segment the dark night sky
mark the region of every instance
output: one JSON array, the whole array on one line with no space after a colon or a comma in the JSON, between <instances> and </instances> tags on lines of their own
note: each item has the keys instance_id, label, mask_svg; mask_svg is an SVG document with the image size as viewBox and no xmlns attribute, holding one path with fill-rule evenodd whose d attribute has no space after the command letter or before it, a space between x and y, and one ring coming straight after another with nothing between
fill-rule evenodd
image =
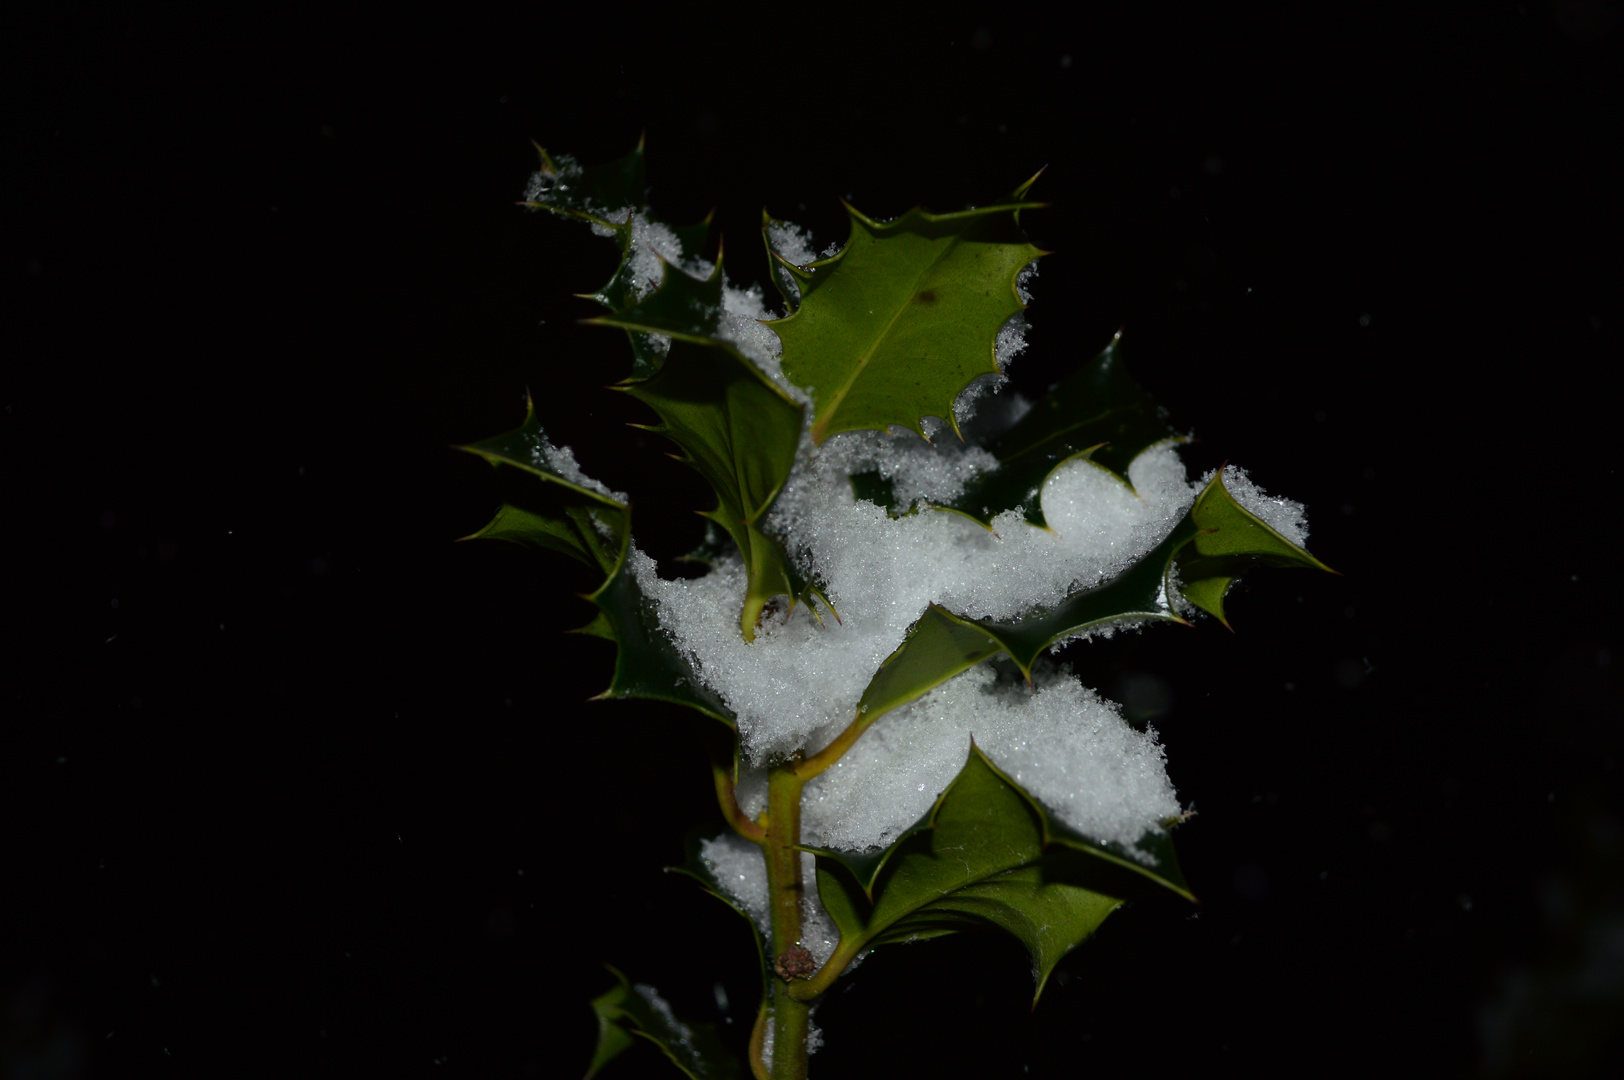
<instances>
[{"instance_id":1,"label":"dark night sky","mask_svg":"<svg viewBox=\"0 0 1624 1080\"><path fill-rule=\"evenodd\" d=\"M606 960L738 1036L754 1010L750 941L732 913L659 869L680 859L684 828L720 829L689 720L643 703L586 703L607 679L608 646L560 633L587 618L586 579L514 548L448 542L480 526L497 496L486 467L447 448L515 425L527 385L551 434L638 503L640 542L667 560L697 540L703 485L631 428L636 404L600 389L625 373L618 334L577 324L614 257L602 240L513 206L534 163L531 138L589 161L621 155L646 130L655 210L678 221L715 209L735 279L761 279L760 207L838 237L843 196L874 216L989 202L1046 164L1029 227L1045 258L1015 387L1034 394L1125 327L1137 377L1199 438L1191 465L1239 461L1266 487L1308 503L1314 551L1344 576L1258 575L1231 604L1236 626L1122 636L1067 657L1107 692L1171 691L1157 720L1181 796L1200 811L1177 839L1201 908L1143 901L1112 917L1031 1014L1026 961L1013 942L970 936L878 952L818 1014L829 1039L814 1074L1032 1076L1227 1065L1283 1076L1312 1061L1449 1075L1601 1075L1621 1065L1624 998L1624 815L1613 423L1624 266L1618 5L1528 2L1242 17L1160 10L1117 23L914 21L861 29L808 8L812 30L692 4L661 22L591 30L552 18L152 22L55 15L12 40L6 353L0 419L8 632L0 749L0 1068L17 1077L300 1075L574 1076L584 1069Z\"/></svg>"}]
</instances>

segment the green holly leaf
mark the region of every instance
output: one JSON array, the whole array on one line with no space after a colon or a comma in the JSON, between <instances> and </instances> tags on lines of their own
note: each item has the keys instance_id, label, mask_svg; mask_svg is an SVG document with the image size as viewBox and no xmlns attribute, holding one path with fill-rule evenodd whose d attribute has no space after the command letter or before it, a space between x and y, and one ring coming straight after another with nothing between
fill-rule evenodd
<instances>
[{"instance_id":1,"label":"green holly leaf","mask_svg":"<svg viewBox=\"0 0 1624 1080\"><path fill-rule=\"evenodd\" d=\"M931 604L923 616L910 627L903 643L882 664L865 689L857 709L858 718L871 721L895 708L914 700L954 676L1003 651L1000 642L974 622L956 615L937 604Z\"/></svg>"},{"instance_id":2,"label":"green holly leaf","mask_svg":"<svg viewBox=\"0 0 1624 1080\"><path fill-rule=\"evenodd\" d=\"M1056 963L1091 934L1124 899L1163 891L1194 900L1180 873L1169 842L1140 845L1152 860L1144 863L1116 846L1095 842L1061 826L1038 801L996 767L978 747L972 746L967 763L921 824L912 829L875 860L862 861L828 851L816 854L819 896L842 936L830 968L837 972L863 949L971 929L1001 928L1023 942L1032 957L1037 999Z\"/></svg>"},{"instance_id":3,"label":"green holly leaf","mask_svg":"<svg viewBox=\"0 0 1624 1080\"><path fill-rule=\"evenodd\" d=\"M501 539L534 549L559 552L607 574L616 563L623 539L629 532L626 504L573 468L573 462L547 440L527 394L525 420L519 428L482 442L456 447L486 459L496 468L504 490L504 502L490 523L464 539Z\"/></svg>"},{"instance_id":4,"label":"green holly leaf","mask_svg":"<svg viewBox=\"0 0 1624 1080\"><path fill-rule=\"evenodd\" d=\"M1174 555L1197 531L1187 515L1162 542L1122 573L1094 587L1078 591L1059 604L1010 620L973 620L973 625L989 635L1028 677L1037 657L1053 646L1099 626L1122 621L1156 620L1180 623L1187 622L1173 609L1167 574Z\"/></svg>"},{"instance_id":5,"label":"green holly leaf","mask_svg":"<svg viewBox=\"0 0 1624 1080\"><path fill-rule=\"evenodd\" d=\"M583 167L568 155L554 156L538 144L534 144L539 155L540 165L526 194L524 205L563 216L609 225L603 215L628 207L637 208L645 205L647 188L644 139L640 138L636 147L628 154L611 162Z\"/></svg>"},{"instance_id":6,"label":"green holly leaf","mask_svg":"<svg viewBox=\"0 0 1624 1080\"><path fill-rule=\"evenodd\" d=\"M613 642L618 648L611 684L598 698L646 698L684 705L733 727L735 717L717 695L704 686L686 655L679 651L660 626L653 600L644 594L628 562L632 551L629 507L580 471L547 440L528 400L525 421L519 428L489 440L458 448L492 461L507 487L506 499L491 522L468 538L503 539L534 549L563 553L605 574L603 584L586 597L599 608L593 620L576 632Z\"/></svg>"},{"instance_id":7,"label":"green holly leaf","mask_svg":"<svg viewBox=\"0 0 1624 1080\"><path fill-rule=\"evenodd\" d=\"M671 227L653 217L646 204L647 184L643 141L627 156L603 165L583 167L567 156L553 157L538 145L542 165L534 177L523 205L590 224L596 232L614 239L622 257L609 281L592 293L580 294L617 313L634 304L657 284L640 278L640 261L633 258L640 229L646 243L651 230L669 230L675 242L673 253L686 261L699 257L709 232L710 216L688 227ZM633 354L633 377L645 377L657 370L666 349L663 340L649 331L627 330Z\"/></svg>"},{"instance_id":8,"label":"green holly leaf","mask_svg":"<svg viewBox=\"0 0 1624 1080\"><path fill-rule=\"evenodd\" d=\"M814 396L812 435L816 443L842 431L902 426L923 435L922 417L941 416L957 429L953 406L957 396L977 377L998 372L994 350L997 333L1010 318L1025 308L1015 285L1022 268L1044 253L1027 241L1019 226L1018 211L1042 204L1018 201L954 214L934 215L917 208L890 223L877 223L847 204L852 228L848 242L838 255L798 267L775 254L776 273L788 273L801 297L793 313L770 324L783 341L783 369L788 378Z\"/></svg>"},{"instance_id":9,"label":"green holly leaf","mask_svg":"<svg viewBox=\"0 0 1624 1080\"><path fill-rule=\"evenodd\" d=\"M716 333L722 310L722 263L718 257L708 278L696 278L660 258L661 278L656 288L640 300L634 300L609 315L587 320L593 324L616 326L632 331L661 334L702 343L722 343ZM647 377L634 375L634 379Z\"/></svg>"},{"instance_id":10,"label":"green holly leaf","mask_svg":"<svg viewBox=\"0 0 1624 1080\"><path fill-rule=\"evenodd\" d=\"M993 518L1008 510L1019 509L1027 523L1046 528L1040 496L1049 478L1063 465L1078 458L1101 468L1133 491L1127 468L1138 455L1158 444L1186 441L1166 421L1165 412L1131 379L1121 358L1120 331L1104 350L1055 387L1014 426L987 447L999 463L996 468L971 480L960 497L930 507L960 513L990 528ZM892 482L875 470L850 476L854 495L888 510L894 518L913 511L897 502Z\"/></svg>"},{"instance_id":11,"label":"green holly leaf","mask_svg":"<svg viewBox=\"0 0 1624 1080\"><path fill-rule=\"evenodd\" d=\"M1046 528L1040 498L1044 484L1064 463L1080 458L1107 471L1132 490L1127 469L1135 457L1155 445L1184 439L1166 422L1165 412L1131 379L1122 360L1120 331L1099 354L1055 387L1014 426L988 448L999 461L997 468L971 482L961 497L944 505L988 524L998 514L1018 507L1028 523Z\"/></svg>"},{"instance_id":12,"label":"green holly leaf","mask_svg":"<svg viewBox=\"0 0 1624 1080\"><path fill-rule=\"evenodd\" d=\"M1093 628L1119 621L1155 620L1188 623L1173 606L1174 592L1228 625L1221 601L1239 575L1255 565L1331 569L1242 507L1223 485L1221 469L1205 487L1186 516L1162 542L1121 574L1097 586L1077 592L1059 604L1010 620L972 620L933 604L874 675L859 702L856 719L866 728L883 714L918 697L983 660L1005 653L1029 679L1032 665L1043 652Z\"/></svg>"},{"instance_id":13,"label":"green holly leaf","mask_svg":"<svg viewBox=\"0 0 1624 1080\"><path fill-rule=\"evenodd\" d=\"M666 873L673 873L693 880L706 892L725 904L740 916L748 926L757 946L765 988L768 968L764 932L756 923L752 916L734 900L725 887L718 881L705 862L699 845L704 836L704 830L697 829L689 831L684 844L685 857L682 864L665 868Z\"/></svg>"},{"instance_id":14,"label":"green holly leaf","mask_svg":"<svg viewBox=\"0 0 1624 1080\"><path fill-rule=\"evenodd\" d=\"M627 562L631 551L629 532L619 558L603 585L587 597L600 608L598 616L579 632L601 637L617 644L617 654L610 686L596 698L643 698L683 705L731 726L737 726L734 715L721 699L700 680L688 656L679 650L660 625L654 602L642 590Z\"/></svg>"},{"instance_id":15,"label":"green holly leaf","mask_svg":"<svg viewBox=\"0 0 1624 1080\"><path fill-rule=\"evenodd\" d=\"M647 379L622 383L619 388L653 408L662 422L650 428L679 445L683 458L708 481L719 498L717 508L704 514L735 541L748 573L747 595L739 618L745 640L754 640L756 624L766 603L775 595L800 596L806 589L778 542L761 531L761 525L793 467L800 436L803 408L730 345L677 337L661 369Z\"/></svg>"},{"instance_id":16,"label":"green holly leaf","mask_svg":"<svg viewBox=\"0 0 1624 1080\"><path fill-rule=\"evenodd\" d=\"M882 663L859 700L855 722L859 733L891 710L909 702L978 663L1002 653L1010 657L1029 680L1036 657L1059 642L1107 623L1144 619L1185 622L1169 605L1167 572L1174 555L1196 532L1188 516L1154 549L1121 574L1093 588L1081 590L1052 608L1041 608L1014 620L973 620L934 604L911 626L902 644Z\"/></svg>"},{"instance_id":17,"label":"green holly leaf","mask_svg":"<svg viewBox=\"0 0 1624 1080\"><path fill-rule=\"evenodd\" d=\"M641 1040L657 1046L668 1060L692 1080L730 1080L744 1077L744 1071L722 1042L711 1025L689 1025L677 1019L669 1006L649 985L633 986L619 971L611 967L618 984L591 1002L598 1021L599 1040L585 1078L591 1080L605 1066Z\"/></svg>"},{"instance_id":18,"label":"green holly leaf","mask_svg":"<svg viewBox=\"0 0 1624 1080\"><path fill-rule=\"evenodd\" d=\"M1301 547L1284 537L1235 500L1223 483L1224 470L1218 470L1192 507L1189 517L1197 532L1179 552L1176 562L1182 593L1187 600L1229 627L1222 601L1233 583L1246 570L1255 565L1311 568L1336 573Z\"/></svg>"}]
</instances>

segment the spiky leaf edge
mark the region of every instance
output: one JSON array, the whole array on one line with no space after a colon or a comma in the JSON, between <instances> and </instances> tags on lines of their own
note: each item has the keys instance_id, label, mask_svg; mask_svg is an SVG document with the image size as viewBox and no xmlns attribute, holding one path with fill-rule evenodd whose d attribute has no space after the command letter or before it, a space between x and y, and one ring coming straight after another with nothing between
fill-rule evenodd
<instances>
[{"instance_id":1,"label":"spiky leaf edge","mask_svg":"<svg viewBox=\"0 0 1624 1080\"><path fill-rule=\"evenodd\" d=\"M924 817L877 856L806 847L816 856L819 894L842 936L834 957L804 990L809 997L823 992L844 967L862 951L885 944L919 940L976 927L1004 929L1022 941L1034 961L1035 1005L1056 963L1088 937L1123 899L1165 891L1193 901L1166 832L1149 834L1138 846L1153 858L1148 866L1117 845L1093 841L1058 822L1042 803L1001 770L973 742L965 765ZM990 780L1017 796L1037 826L1033 849L973 878L943 892L936 883L924 888L917 903L879 925L864 925L890 896L909 888L907 857L927 854L947 808L975 782ZM1054 928L1047 923L1024 937L1020 931L1022 900L1034 872L1038 875L1034 898L1045 889L1062 889L1061 901L1086 908L1059 951L1038 937ZM951 860L969 866L976 858L956 836ZM976 816L989 821L996 817L1001 815L981 813ZM1059 894L1049 893L1043 899L1053 901ZM1094 888L1078 883L1085 877Z\"/></svg>"},{"instance_id":2,"label":"spiky leaf edge","mask_svg":"<svg viewBox=\"0 0 1624 1080\"><path fill-rule=\"evenodd\" d=\"M643 592L628 564L632 548L630 505L581 486L541 466L528 451L543 434L528 398L525 422L517 429L483 442L456 447L485 459L499 468L514 469L565 492L573 501L612 512L618 519L614 555L602 585L583 597L598 606L598 615L575 632L605 639L617 645L616 663L610 685L594 699L638 697L684 705L731 727L737 727L732 711L697 676L689 659L677 648L659 624L653 602ZM501 539L534 548L545 548L570 554L585 565L601 567L605 557L589 558L586 548L573 552L552 541L557 530L538 523L535 534L522 536L517 527L525 522L505 503L490 523L466 539ZM596 533L590 524L578 522L574 525L590 543Z\"/></svg>"}]
</instances>

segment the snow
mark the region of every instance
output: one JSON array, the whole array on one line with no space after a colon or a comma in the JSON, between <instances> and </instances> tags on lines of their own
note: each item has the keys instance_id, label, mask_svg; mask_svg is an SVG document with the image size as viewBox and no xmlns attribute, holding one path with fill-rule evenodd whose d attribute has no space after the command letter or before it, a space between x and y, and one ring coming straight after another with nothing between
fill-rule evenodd
<instances>
[{"instance_id":1,"label":"snow","mask_svg":"<svg viewBox=\"0 0 1624 1080\"><path fill-rule=\"evenodd\" d=\"M1154 731L1138 731L1121 718L1120 709L1059 668L1036 674L1033 688L1018 678L1000 680L994 667L982 664L879 720L838 763L808 783L803 801L803 835L809 844L844 850L864 850L888 845L930 810L939 793L959 774L969 754L971 739L1004 771L1067 825L1096 840L1119 844L1135 855L1134 844L1181 812Z\"/></svg>"},{"instance_id":2,"label":"snow","mask_svg":"<svg viewBox=\"0 0 1624 1080\"><path fill-rule=\"evenodd\" d=\"M601 482L585 474L577 462L573 450L567 446L555 446L538 429L532 451L532 463L538 467L546 469L575 485L591 490L622 503L629 502L629 495L611 489Z\"/></svg>"},{"instance_id":3,"label":"snow","mask_svg":"<svg viewBox=\"0 0 1624 1080\"><path fill-rule=\"evenodd\" d=\"M1245 470L1237 466L1229 465L1224 469L1223 485L1240 505L1292 543L1301 546L1305 545L1308 534L1305 508L1301 503L1282 497L1268 495L1252 481ZM1203 483L1211 478L1210 473L1203 479Z\"/></svg>"},{"instance_id":4,"label":"snow","mask_svg":"<svg viewBox=\"0 0 1624 1080\"><path fill-rule=\"evenodd\" d=\"M717 883L757 926L764 936L771 932L767 875L761 848L732 832L727 832L713 839L701 842L701 858ZM809 951L819 967L826 962L838 943L839 933L818 898L816 887L815 855L802 852L802 875L805 886L802 907L802 935L799 943Z\"/></svg>"},{"instance_id":5,"label":"snow","mask_svg":"<svg viewBox=\"0 0 1624 1080\"><path fill-rule=\"evenodd\" d=\"M1133 462L1129 472L1138 496L1109 472L1081 460L1062 467L1044 488L1041 501L1051 529L1031 527L1014 511L995 517L991 531L960 514L926 511L898 518L852 495L847 472L873 467L896 479L903 501L951 499L991 457L944 439L934 447L914 437L853 433L836 436L803 459L776 504L768 528L789 539L790 552L819 583L840 617L819 622L803 607L765 623L753 644L744 643L735 623L746 580L738 559L723 560L704 578L682 581L658 580L652 561L639 555L633 568L642 587L658 604L662 624L693 658L700 675L736 712L746 753L757 763L823 744L850 721L869 679L932 602L971 618L1009 619L1101 582L1135 561L1166 537L1195 496L1172 446L1152 448Z\"/></svg>"},{"instance_id":6,"label":"snow","mask_svg":"<svg viewBox=\"0 0 1624 1080\"><path fill-rule=\"evenodd\" d=\"M723 558L698 580L662 580L652 559L633 547L628 565L674 643L690 656L700 679L734 710L745 756L737 798L752 818L762 810L765 767L797 751L816 752L850 723L869 680L931 603L976 619L1013 619L1111 579L1151 551L1182 519L1205 481L1190 483L1175 444L1152 445L1128 465L1129 483L1085 459L1065 463L1047 479L1039 496L1047 529L1031 526L1013 509L997 515L988 528L962 514L933 510L960 497L968 484L997 465L989 453L934 423L931 442L899 429L841 433L817 447L804 432L794 471L765 522L803 572L819 585L839 617L818 619L806 605L768 614L753 642L744 642L737 621L747 576L738 556ZM889 844L926 812L963 766L972 742L1071 829L1139 856L1136 845L1181 812L1155 732L1131 727L1116 707L1057 665L1039 663L1030 684L984 663L877 720L840 762L807 783L803 806L804 842L854 852ZM782 349L760 288L738 288L725 279L715 332L800 402L811 399L780 370ZM967 431L1005 429L1032 405L1000 393L1006 366L1027 346L1025 313L1010 318L992 346L998 372L962 392L953 413ZM765 872L758 847L730 833L704 844L703 859L724 888L765 932L769 920ZM632 288L646 291L658 283L661 261L699 278L712 268L686 262L674 233L637 210L613 220L626 229ZM1302 505L1261 492L1243 470L1229 466L1223 480L1237 501L1294 543L1307 537ZM798 225L770 221L766 233L774 250L796 266L816 261L814 238ZM809 887L804 944L821 965L834 947L835 931ZM850 476L875 471L891 482L902 517L854 496ZM1028 265L1014 286L1025 304L1036 267ZM561 449L555 471L579 476L571 455ZM1177 593L1160 598L1163 611L1190 609ZM1111 624L1076 636L1106 636L1120 628Z\"/></svg>"}]
</instances>

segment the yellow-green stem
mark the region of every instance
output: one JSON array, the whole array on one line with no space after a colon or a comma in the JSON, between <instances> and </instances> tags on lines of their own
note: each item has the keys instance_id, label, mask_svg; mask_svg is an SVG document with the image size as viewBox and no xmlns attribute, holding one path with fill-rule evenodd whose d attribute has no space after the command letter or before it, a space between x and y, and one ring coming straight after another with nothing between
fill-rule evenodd
<instances>
[{"instance_id":1,"label":"yellow-green stem","mask_svg":"<svg viewBox=\"0 0 1624 1080\"><path fill-rule=\"evenodd\" d=\"M749 819L743 812L737 803L734 777L731 770L713 760L712 766L714 786L720 810L728 824L742 837L759 844L764 842L765 832L761 825Z\"/></svg>"},{"instance_id":2,"label":"yellow-green stem","mask_svg":"<svg viewBox=\"0 0 1624 1080\"><path fill-rule=\"evenodd\" d=\"M768 874L772 958L775 962L801 943L804 884L801 871L800 820L802 785L793 761L773 768L769 773L766 833L764 845ZM790 995L790 983L775 972L772 983L772 1044L770 1074L773 1080L805 1080L807 1073L807 1038L809 1027L809 1005Z\"/></svg>"},{"instance_id":3,"label":"yellow-green stem","mask_svg":"<svg viewBox=\"0 0 1624 1080\"><path fill-rule=\"evenodd\" d=\"M837 737L816 754L797 763L794 768L798 778L803 783L818 775L835 763L851 748L872 723L881 716L882 712L877 711L868 716L861 712Z\"/></svg>"}]
</instances>

